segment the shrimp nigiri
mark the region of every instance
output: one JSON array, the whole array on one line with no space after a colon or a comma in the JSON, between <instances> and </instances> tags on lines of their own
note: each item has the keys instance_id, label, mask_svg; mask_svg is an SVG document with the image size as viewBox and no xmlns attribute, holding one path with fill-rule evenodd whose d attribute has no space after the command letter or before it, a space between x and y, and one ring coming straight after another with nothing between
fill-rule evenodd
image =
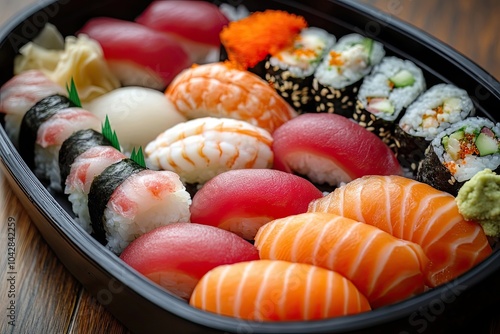
<instances>
[{"instance_id":1,"label":"shrimp nigiri","mask_svg":"<svg viewBox=\"0 0 500 334\"><path fill-rule=\"evenodd\" d=\"M319 267L307 264L273 260L256 260L220 266L206 273L196 286L190 300L190 305L206 311L247 320L269 321L314 320L360 313L371 309L367 300L350 281L338 273Z\"/></svg>"},{"instance_id":2,"label":"shrimp nigiri","mask_svg":"<svg viewBox=\"0 0 500 334\"><path fill-rule=\"evenodd\" d=\"M153 169L169 170L178 173L183 182L202 184L218 174L229 170L247 168L268 168L272 166L273 154L271 149L272 137L268 131L243 121L225 118L204 117L177 124L164 132L146 146L145 150L148 166Z\"/></svg>"},{"instance_id":3,"label":"shrimp nigiri","mask_svg":"<svg viewBox=\"0 0 500 334\"><path fill-rule=\"evenodd\" d=\"M255 243L261 259L282 260L294 262L307 263L335 271L352 281L374 308L390 304L423 292L424 288L424 273L428 260L420 246L410 242L398 239L375 227L333 214L316 212L295 215L274 220L260 228L255 238Z\"/></svg>"},{"instance_id":4,"label":"shrimp nigiri","mask_svg":"<svg viewBox=\"0 0 500 334\"><path fill-rule=\"evenodd\" d=\"M400 176L367 176L355 180L337 189L329 195L310 203L309 212L327 212L337 214L375 226L399 238L417 243L421 246L430 261L426 274L426 284L433 287L447 282L470 269L488 256L492 251L484 232L478 224L466 221L459 212L455 199L452 195L435 189L428 185Z\"/></svg>"},{"instance_id":5,"label":"shrimp nigiri","mask_svg":"<svg viewBox=\"0 0 500 334\"><path fill-rule=\"evenodd\" d=\"M297 115L296 111L265 81L256 75L247 71L236 69L228 63L212 63L193 67L182 72L172 81L166 92L179 111L189 118L196 118L209 116L216 117L224 117L242 120L265 129L271 133L281 125Z\"/></svg>"}]
</instances>

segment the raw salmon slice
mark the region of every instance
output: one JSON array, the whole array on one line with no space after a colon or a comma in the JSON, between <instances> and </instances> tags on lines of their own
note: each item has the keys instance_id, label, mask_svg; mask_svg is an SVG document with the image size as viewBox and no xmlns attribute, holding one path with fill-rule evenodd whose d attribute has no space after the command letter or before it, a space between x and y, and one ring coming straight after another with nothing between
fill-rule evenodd
<instances>
[{"instance_id":1,"label":"raw salmon slice","mask_svg":"<svg viewBox=\"0 0 500 334\"><path fill-rule=\"evenodd\" d=\"M429 185L399 176L367 176L355 180L342 187L338 188L329 195L310 203L308 211L333 213L375 226L399 238L417 243L421 246L430 261L426 276L427 285L434 287L449 281L470 269L487 257L492 251L483 230L477 223L465 220L459 212L454 197L447 193L437 190Z\"/></svg>"},{"instance_id":2,"label":"raw salmon slice","mask_svg":"<svg viewBox=\"0 0 500 334\"><path fill-rule=\"evenodd\" d=\"M255 243L261 259L282 260L316 265L337 272L353 282L362 294L366 296L370 304L374 308L394 303L420 293L424 290L424 273L428 260L420 246L413 243L398 239L375 227L333 214L317 212L295 215L275 220L260 228L255 238Z\"/></svg>"},{"instance_id":3,"label":"raw salmon slice","mask_svg":"<svg viewBox=\"0 0 500 334\"><path fill-rule=\"evenodd\" d=\"M315 320L358 313L371 310L368 301L349 280L336 272L312 265L284 261L256 260L220 266L208 272L198 283L194 290L190 300L190 305L203 310L227 316L250 320L268 321Z\"/></svg>"}]
</instances>

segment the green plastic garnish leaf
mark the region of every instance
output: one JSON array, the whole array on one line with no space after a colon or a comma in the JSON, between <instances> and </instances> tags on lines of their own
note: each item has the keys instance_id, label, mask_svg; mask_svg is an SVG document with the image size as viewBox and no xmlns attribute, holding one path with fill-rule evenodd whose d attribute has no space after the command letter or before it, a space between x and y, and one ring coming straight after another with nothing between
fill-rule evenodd
<instances>
[{"instance_id":1,"label":"green plastic garnish leaf","mask_svg":"<svg viewBox=\"0 0 500 334\"><path fill-rule=\"evenodd\" d=\"M138 147L140 148L136 151L134 146L130 158L132 160L141 166L145 168L146 168L146 165L144 156L143 152L142 147Z\"/></svg>"},{"instance_id":2,"label":"green plastic garnish leaf","mask_svg":"<svg viewBox=\"0 0 500 334\"><path fill-rule=\"evenodd\" d=\"M108 116L106 115L105 121L103 125L102 126L102 130L101 132L104 137L109 141L113 147L119 151L121 151L120 145L115 131L112 130L109 120Z\"/></svg>"},{"instance_id":3,"label":"green plastic garnish leaf","mask_svg":"<svg viewBox=\"0 0 500 334\"><path fill-rule=\"evenodd\" d=\"M66 89L68 93L69 99L72 102L78 107L82 107L80 99L74 81L74 80L72 76L70 83L70 85L66 84Z\"/></svg>"}]
</instances>

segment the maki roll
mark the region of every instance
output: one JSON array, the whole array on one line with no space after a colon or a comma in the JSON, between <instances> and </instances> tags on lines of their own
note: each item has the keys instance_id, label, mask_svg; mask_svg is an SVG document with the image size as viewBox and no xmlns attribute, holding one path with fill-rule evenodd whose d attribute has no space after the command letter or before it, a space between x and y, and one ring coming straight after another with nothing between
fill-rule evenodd
<instances>
[{"instance_id":1,"label":"maki roll","mask_svg":"<svg viewBox=\"0 0 500 334\"><path fill-rule=\"evenodd\" d=\"M42 99L29 109L25 114L22 120L19 132L19 153L29 167L33 169L35 165L34 158L34 152L37 135L38 130L41 124L54 115L61 109L77 106L66 97L57 94L55 95L51 95Z\"/></svg>"},{"instance_id":2,"label":"maki roll","mask_svg":"<svg viewBox=\"0 0 500 334\"><path fill-rule=\"evenodd\" d=\"M364 78L363 82L359 90L355 111L351 117L359 124L377 135L390 147L394 147L393 134L395 126L403 114L405 109L426 89L425 79L422 70L411 61L393 57L385 57L380 64L376 65L370 74Z\"/></svg>"},{"instance_id":3,"label":"maki roll","mask_svg":"<svg viewBox=\"0 0 500 334\"><path fill-rule=\"evenodd\" d=\"M62 191L59 164L59 152L63 143L72 133L81 129L98 129L100 126L100 121L95 115L84 109L76 107L70 107L74 104L63 96L56 95L42 100L27 112L21 125L20 138L20 152L22 156L31 168L34 168L34 173L38 178L49 181L48 188L57 192Z\"/></svg>"},{"instance_id":4,"label":"maki roll","mask_svg":"<svg viewBox=\"0 0 500 334\"><path fill-rule=\"evenodd\" d=\"M386 54L382 44L371 39L357 34L350 34L342 37L339 40L328 52L318 66L314 74L311 93L314 99L316 112L320 112L337 113L349 117L351 116L358 90L361 83L361 79L369 73L374 65L378 64Z\"/></svg>"},{"instance_id":5,"label":"maki roll","mask_svg":"<svg viewBox=\"0 0 500 334\"><path fill-rule=\"evenodd\" d=\"M93 180L96 176L101 174L104 169L117 162L126 158L125 155L113 147L111 143L100 133L91 129L84 129L76 132L67 139L62 145L59 156L59 162L61 177L63 183L62 188L67 195L77 222L86 232L92 233L92 229L88 207L88 194Z\"/></svg>"},{"instance_id":6,"label":"maki roll","mask_svg":"<svg viewBox=\"0 0 500 334\"><path fill-rule=\"evenodd\" d=\"M158 227L174 223L189 223L190 219L189 207L191 203L191 197L180 180L178 174L168 171L153 171L141 166L130 159L123 159L108 167L93 180L88 196L88 207L95 238L113 252L119 254L136 238Z\"/></svg>"},{"instance_id":7,"label":"maki roll","mask_svg":"<svg viewBox=\"0 0 500 334\"><path fill-rule=\"evenodd\" d=\"M280 51L268 58L265 64L266 73L264 78L269 81L285 100L299 112L306 111L311 98L310 91L314 72L327 50L331 48L336 41L335 37L324 30L314 27L310 27L302 30L295 38L292 45Z\"/></svg>"},{"instance_id":8,"label":"maki roll","mask_svg":"<svg viewBox=\"0 0 500 334\"><path fill-rule=\"evenodd\" d=\"M409 176L415 176L416 174L419 162L424 158L424 153L429 144L438 134L446 129L453 124L466 118L474 115L474 106L472 101L466 91L450 84L439 84L432 87L421 95L410 105L394 130L395 152L402 167L409 171Z\"/></svg>"},{"instance_id":9,"label":"maki roll","mask_svg":"<svg viewBox=\"0 0 500 334\"><path fill-rule=\"evenodd\" d=\"M485 118L471 117L455 124L438 135L431 143L425 153L425 157L418 168L417 180L424 182L440 190L448 192L456 196L462 185L477 173L487 168L496 172L500 172L500 125Z\"/></svg>"}]
</instances>

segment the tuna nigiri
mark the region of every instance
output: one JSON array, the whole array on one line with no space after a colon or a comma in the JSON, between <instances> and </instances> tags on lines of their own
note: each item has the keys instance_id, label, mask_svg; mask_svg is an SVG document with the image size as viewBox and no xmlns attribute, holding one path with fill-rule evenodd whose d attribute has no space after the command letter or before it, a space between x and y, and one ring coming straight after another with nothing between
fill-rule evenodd
<instances>
[{"instance_id":1,"label":"tuna nigiri","mask_svg":"<svg viewBox=\"0 0 500 334\"><path fill-rule=\"evenodd\" d=\"M205 273L220 265L228 264L259 259L258 252L254 246L245 240L230 232L211 226L196 224L177 223L155 229L143 235L131 243L119 257L129 265L150 279L181 298L189 300L195 286Z\"/></svg>"},{"instance_id":2,"label":"tuna nigiri","mask_svg":"<svg viewBox=\"0 0 500 334\"><path fill-rule=\"evenodd\" d=\"M219 35L223 27L227 25L229 21L222 13L216 5L212 3L201 1L153 1L136 20L136 22L166 34L178 41L190 56L193 62L198 63L202 63L210 61L217 61L219 58L220 42Z\"/></svg>"},{"instance_id":3,"label":"tuna nigiri","mask_svg":"<svg viewBox=\"0 0 500 334\"><path fill-rule=\"evenodd\" d=\"M103 49L104 55L113 73L119 78L123 85L136 85L159 89L164 89L176 75L191 64L189 57L177 41L166 35L137 23L110 18L95 18L88 21L80 31L93 39L97 40Z\"/></svg>"},{"instance_id":4,"label":"tuna nigiri","mask_svg":"<svg viewBox=\"0 0 500 334\"><path fill-rule=\"evenodd\" d=\"M42 72L38 70L29 70L15 76L5 83L0 89L0 113L5 113L5 128L6 132L13 144L17 146L20 126L25 113L33 106L42 99L55 94L66 95L65 89L51 80Z\"/></svg>"},{"instance_id":5,"label":"tuna nigiri","mask_svg":"<svg viewBox=\"0 0 500 334\"><path fill-rule=\"evenodd\" d=\"M307 263L335 271L352 281L374 308L390 304L412 296L424 291L424 271L429 261L419 245L398 239L375 227L333 214L315 212L301 214L275 220L260 228L255 238L255 243L261 259L282 260L303 263Z\"/></svg>"},{"instance_id":6,"label":"tuna nigiri","mask_svg":"<svg viewBox=\"0 0 500 334\"><path fill-rule=\"evenodd\" d=\"M294 172L306 176L312 181L318 184L326 183L332 186L336 186L344 182L348 182L364 175L382 175L401 174L402 170L392 151L375 135L359 125L340 115L322 113L320 114L302 114L280 127L273 135L274 168L288 172Z\"/></svg>"},{"instance_id":7,"label":"tuna nigiri","mask_svg":"<svg viewBox=\"0 0 500 334\"><path fill-rule=\"evenodd\" d=\"M266 223L274 219L306 212L309 203L315 199L320 198L324 195L311 183L303 178L292 174L270 169L240 169L222 173L208 181L194 196L190 209L192 222L216 226L233 232L248 240L253 240L258 229Z\"/></svg>"},{"instance_id":8,"label":"tuna nigiri","mask_svg":"<svg viewBox=\"0 0 500 334\"><path fill-rule=\"evenodd\" d=\"M166 91L168 95L179 111L189 118L208 117L206 116L232 118L242 120L265 129L271 133L281 125L297 115L295 111L268 83L252 73L234 68L228 63L213 63L193 67L184 71L176 77Z\"/></svg>"},{"instance_id":9,"label":"tuna nigiri","mask_svg":"<svg viewBox=\"0 0 500 334\"><path fill-rule=\"evenodd\" d=\"M368 176L353 181L322 198L312 202L309 207L310 212L327 212L337 214L375 226L399 238L417 243L421 246L430 261L426 274L426 282L429 286L434 287L447 282L465 272L487 257L492 251L487 239L480 225L467 221L460 215L454 197L447 193L435 189L428 185L400 176Z\"/></svg>"},{"instance_id":10,"label":"tuna nigiri","mask_svg":"<svg viewBox=\"0 0 500 334\"><path fill-rule=\"evenodd\" d=\"M183 181L189 183L204 183L213 177L223 172L234 169L251 168L270 168L272 164L273 154L271 150L272 138L268 131L243 121L225 118L204 117L177 124L164 132L146 146L145 150L148 167L155 169L169 170L178 173Z\"/></svg>"},{"instance_id":11,"label":"tuna nigiri","mask_svg":"<svg viewBox=\"0 0 500 334\"><path fill-rule=\"evenodd\" d=\"M336 272L312 265L282 261L258 260L220 266L210 271L204 275L195 288L190 300L190 305L203 310L227 316L250 320L265 321L315 320L360 313L371 310L368 301L349 280Z\"/></svg>"}]
</instances>

